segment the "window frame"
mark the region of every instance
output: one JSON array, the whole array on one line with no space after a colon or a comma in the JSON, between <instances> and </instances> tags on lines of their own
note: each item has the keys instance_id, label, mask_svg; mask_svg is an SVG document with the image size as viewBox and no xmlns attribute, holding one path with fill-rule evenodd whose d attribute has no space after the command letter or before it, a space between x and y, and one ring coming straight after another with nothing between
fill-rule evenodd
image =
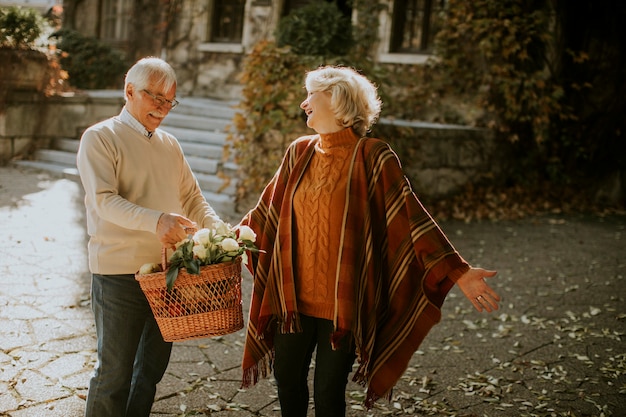
<instances>
[{"instance_id":1,"label":"window frame","mask_svg":"<svg viewBox=\"0 0 626 417\"><path fill-rule=\"evenodd\" d=\"M409 50L394 50L392 43L398 43L397 39L394 39L394 29L397 37L397 28L393 27L399 23L393 19L401 15L407 15L396 9L400 2L404 3L406 1L398 0L390 0L388 8L380 12L379 17L379 37L378 58L379 62L386 63L411 64L423 64L434 57L432 48ZM423 0L432 3L442 0ZM437 12L436 8L431 7L430 15L432 16L433 9ZM432 25L432 17L428 19ZM434 33L431 37L434 39Z\"/></svg>"},{"instance_id":2,"label":"window frame","mask_svg":"<svg viewBox=\"0 0 626 417\"><path fill-rule=\"evenodd\" d=\"M100 19L101 31L100 38L104 41L114 44L120 44L130 41L130 26L132 7L132 2L129 0L103 0L101 4L101 10ZM112 32L111 34L109 28L113 28Z\"/></svg>"},{"instance_id":3,"label":"window frame","mask_svg":"<svg viewBox=\"0 0 626 417\"><path fill-rule=\"evenodd\" d=\"M244 27L244 20L246 0L214 0L209 18L209 24L207 36L209 43L236 44L241 44L243 40ZM235 21L234 28L230 30L231 33L227 35L220 34L217 29L220 25L220 19L230 18ZM234 7L231 13L227 13L229 5ZM233 33L238 31L238 35ZM240 4L232 4L236 2Z\"/></svg>"},{"instance_id":4,"label":"window frame","mask_svg":"<svg viewBox=\"0 0 626 417\"><path fill-rule=\"evenodd\" d=\"M245 41L248 35L248 26L246 18L247 12L249 5L249 0L241 0L242 4L241 16L240 17L241 32L239 40L231 40L233 41L221 40L217 41L213 39L215 21L218 19L215 15L217 6L217 2L222 1L227 4L231 2L227 0L209 0L207 4L208 14L206 20L206 27L204 37L205 40L198 45L197 49L202 52L231 53L243 53Z\"/></svg>"}]
</instances>

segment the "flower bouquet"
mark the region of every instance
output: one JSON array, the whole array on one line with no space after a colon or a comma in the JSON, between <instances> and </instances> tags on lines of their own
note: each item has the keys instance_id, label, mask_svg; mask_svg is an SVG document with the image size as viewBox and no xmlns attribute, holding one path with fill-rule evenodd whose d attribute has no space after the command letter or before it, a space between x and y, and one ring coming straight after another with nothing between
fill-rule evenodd
<instances>
[{"instance_id":1,"label":"flower bouquet","mask_svg":"<svg viewBox=\"0 0 626 417\"><path fill-rule=\"evenodd\" d=\"M228 223L217 222L212 229L200 229L176 245L176 249L166 262L165 250L163 254L163 265L148 264L143 266L135 276L148 300L165 341L179 341L227 334L240 330L243 326L241 290L241 262L247 262L247 251L258 251L255 245L256 235L248 226L231 227Z\"/></svg>"},{"instance_id":2,"label":"flower bouquet","mask_svg":"<svg viewBox=\"0 0 626 417\"><path fill-rule=\"evenodd\" d=\"M176 244L176 249L169 259L169 266L166 277L167 290L171 290L178 276L180 268L184 266L188 273L199 274L201 266L230 262L241 256L243 264L247 263L247 256L246 251L258 251L255 245L256 235L252 229L247 226L239 226L233 229L228 223L218 222L213 229L200 229L191 237Z\"/></svg>"}]
</instances>

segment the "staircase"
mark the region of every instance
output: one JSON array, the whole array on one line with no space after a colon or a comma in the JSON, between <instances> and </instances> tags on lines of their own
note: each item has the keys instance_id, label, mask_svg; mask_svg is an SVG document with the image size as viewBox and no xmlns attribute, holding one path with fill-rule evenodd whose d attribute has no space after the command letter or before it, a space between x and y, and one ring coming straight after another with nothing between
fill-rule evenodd
<instances>
[{"instance_id":1,"label":"staircase","mask_svg":"<svg viewBox=\"0 0 626 417\"><path fill-rule=\"evenodd\" d=\"M178 140L207 200L220 216L226 218L235 214L235 193L236 185L234 180L229 184L219 175L222 174L235 179L237 166L231 161L222 161L224 147L227 135L226 128L230 125L235 111L233 107L236 102L199 98L185 98L180 100L180 104L166 117L160 127L175 136ZM52 141L50 148L37 150L33 160L21 160L14 163L62 174L67 177L77 179L76 156L79 144L79 138L60 138Z\"/></svg>"}]
</instances>

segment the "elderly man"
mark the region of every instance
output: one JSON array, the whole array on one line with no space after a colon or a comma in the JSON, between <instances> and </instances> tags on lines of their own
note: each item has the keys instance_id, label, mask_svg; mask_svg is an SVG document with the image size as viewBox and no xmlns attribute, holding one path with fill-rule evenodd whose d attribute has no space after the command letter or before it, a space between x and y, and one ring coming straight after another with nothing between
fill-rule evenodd
<instances>
[{"instance_id":1,"label":"elderly man","mask_svg":"<svg viewBox=\"0 0 626 417\"><path fill-rule=\"evenodd\" d=\"M176 99L176 75L170 65L161 59L150 57L139 60L127 73L124 88L126 103L120 114L90 127L83 134L77 157L77 164L84 189L88 234L89 267L92 274L92 306L95 318L98 362L89 387L85 417L149 417L157 386L162 377L170 359L171 343L164 342L146 299L134 277L134 273L145 263L160 263L162 247L171 247L186 236L185 227L211 227L219 218L205 199L176 138L158 128L164 118L178 103Z\"/></svg>"}]
</instances>

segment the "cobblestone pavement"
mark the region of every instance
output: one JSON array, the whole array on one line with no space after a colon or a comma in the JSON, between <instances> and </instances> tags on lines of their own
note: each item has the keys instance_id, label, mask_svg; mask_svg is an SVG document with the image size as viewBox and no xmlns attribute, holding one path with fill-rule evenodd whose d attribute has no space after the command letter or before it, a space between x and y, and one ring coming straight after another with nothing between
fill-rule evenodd
<instances>
[{"instance_id":1,"label":"cobblestone pavement","mask_svg":"<svg viewBox=\"0 0 626 417\"><path fill-rule=\"evenodd\" d=\"M347 392L348 416L591 416L626 416L626 256L625 239L626 215L603 217L553 215L512 222L457 223L448 221L441 225L462 254L473 264L499 270L498 277L491 281L504 298L502 309L493 315L477 314L455 288L445 302L442 321L426 339L397 386L391 402L380 401L371 412L361 407L362 389L351 383ZM23 168L0 167L0 232L5 244L0 249L0 416L23 417L82 417L88 381L95 362L95 342L89 296L89 279L81 189L77 181ZM239 389L243 331L225 337L176 343L168 371L157 392L152 416L280 416L272 380L268 380L246 391ZM244 306L249 299L250 278L244 274Z\"/></svg>"}]
</instances>

